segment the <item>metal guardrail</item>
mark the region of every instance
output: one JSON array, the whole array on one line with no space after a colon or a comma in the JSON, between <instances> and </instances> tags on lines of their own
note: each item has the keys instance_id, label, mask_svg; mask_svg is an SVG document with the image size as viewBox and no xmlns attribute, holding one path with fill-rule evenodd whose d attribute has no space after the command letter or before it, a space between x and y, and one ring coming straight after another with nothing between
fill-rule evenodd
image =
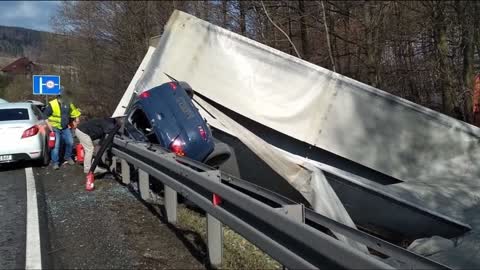
<instances>
[{"instance_id":1,"label":"metal guardrail","mask_svg":"<svg viewBox=\"0 0 480 270\"><path fill-rule=\"evenodd\" d=\"M359 231L327 218L280 195L242 180L232 177L198 162L169 153L158 146L115 138L112 150L115 159L112 166L117 170L117 157L121 162L122 181L126 184L130 183L130 164L138 168L139 189L143 199L147 201L152 198L149 181L159 181L165 185L165 206L168 221L176 224L177 192L207 212L207 237L210 261L214 265L221 265L223 240L222 224L226 225L241 235L288 268L297 269L327 268L344 269L393 269L392 267L373 256L361 252L319 230L325 228L337 232L404 263L410 269L449 269L449 268L363 232ZM222 204L213 204L212 199L215 194L222 198Z\"/></svg>"}]
</instances>

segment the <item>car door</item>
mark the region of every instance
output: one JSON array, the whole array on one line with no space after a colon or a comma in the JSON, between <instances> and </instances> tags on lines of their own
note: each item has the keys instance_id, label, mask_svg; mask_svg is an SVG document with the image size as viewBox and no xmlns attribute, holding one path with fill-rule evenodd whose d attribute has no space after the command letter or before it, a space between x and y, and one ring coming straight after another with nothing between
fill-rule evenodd
<instances>
[{"instance_id":1,"label":"car door","mask_svg":"<svg viewBox=\"0 0 480 270\"><path fill-rule=\"evenodd\" d=\"M35 123L39 128L39 132L41 135L42 142L45 144L49 132L48 127L46 123L45 118L43 114L40 110L36 105L32 105L31 109L35 117Z\"/></svg>"},{"instance_id":2,"label":"car door","mask_svg":"<svg viewBox=\"0 0 480 270\"><path fill-rule=\"evenodd\" d=\"M154 131L149 120L141 106L134 106L128 115L125 127L127 134L130 138L138 141L155 143L158 144L158 141L154 133Z\"/></svg>"}]
</instances>

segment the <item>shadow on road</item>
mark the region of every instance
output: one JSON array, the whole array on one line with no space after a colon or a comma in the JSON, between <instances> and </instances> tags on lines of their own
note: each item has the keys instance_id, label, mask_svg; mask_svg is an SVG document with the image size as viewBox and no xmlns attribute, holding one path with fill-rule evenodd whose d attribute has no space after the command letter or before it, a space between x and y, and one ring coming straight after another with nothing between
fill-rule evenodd
<instances>
[{"instance_id":1,"label":"shadow on road","mask_svg":"<svg viewBox=\"0 0 480 270\"><path fill-rule=\"evenodd\" d=\"M0 172L10 171L28 168L29 167L37 167L39 168L46 167L39 164L38 162L34 161L17 161L19 162L4 163L0 163Z\"/></svg>"}]
</instances>

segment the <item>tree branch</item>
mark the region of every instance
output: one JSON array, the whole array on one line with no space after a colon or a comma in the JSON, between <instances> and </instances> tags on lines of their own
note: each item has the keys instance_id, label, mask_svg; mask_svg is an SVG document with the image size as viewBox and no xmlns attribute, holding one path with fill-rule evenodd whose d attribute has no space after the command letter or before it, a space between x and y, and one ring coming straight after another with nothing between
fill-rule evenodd
<instances>
[{"instance_id":1,"label":"tree branch","mask_svg":"<svg viewBox=\"0 0 480 270\"><path fill-rule=\"evenodd\" d=\"M326 13L325 9L324 2L323 0L320 1L322 8L322 12L323 16L324 24L326 35L327 42L329 54L332 65L333 71L336 72L336 65L333 57L331 44L329 35L329 31L326 17Z\"/></svg>"},{"instance_id":2,"label":"tree branch","mask_svg":"<svg viewBox=\"0 0 480 270\"><path fill-rule=\"evenodd\" d=\"M290 38L287 33L286 33L276 24L275 23L271 18L268 13L264 4L263 1L261 1L262 7L265 13L265 14L270 22L286 37L295 51L297 55L298 58L302 58L296 47Z\"/></svg>"}]
</instances>

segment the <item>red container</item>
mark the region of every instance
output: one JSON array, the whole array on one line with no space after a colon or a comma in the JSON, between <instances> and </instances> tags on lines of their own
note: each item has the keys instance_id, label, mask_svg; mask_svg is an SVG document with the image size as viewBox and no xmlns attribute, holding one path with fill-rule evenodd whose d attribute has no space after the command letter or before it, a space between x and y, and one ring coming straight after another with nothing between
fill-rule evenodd
<instances>
[{"instance_id":1,"label":"red container","mask_svg":"<svg viewBox=\"0 0 480 270\"><path fill-rule=\"evenodd\" d=\"M52 130L49 134L48 139L48 146L51 150L52 149L55 147L55 140L56 140L55 136L55 132L53 131Z\"/></svg>"},{"instance_id":2,"label":"red container","mask_svg":"<svg viewBox=\"0 0 480 270\"><path fill-rule=\"evenodd\" d=\"M79 163L83 163L84 161L84 149L82 144L78 143L75 148L76 150L76 161Z\"/></svg>"},{"instance_id":3,"label":"red container","mask_svg":"<svg viewBox=\"0 0 480 270\"><path fill-rule=\"evenodd\" d=\"M218 195L214 193L213 196L212 202L214 206L220 205L222 202L222 198Z\"/></svg>"},{"instance_id":4,"label":"red container","mask_svg":"<svg viewBox=\"0 0 480 270\"><path fill-rule=\"evenodd\" d=\"M86 191L93 191L94 189L94 176L93 172L89 172L86 177Z\"/></svg>"}]
</instances>

